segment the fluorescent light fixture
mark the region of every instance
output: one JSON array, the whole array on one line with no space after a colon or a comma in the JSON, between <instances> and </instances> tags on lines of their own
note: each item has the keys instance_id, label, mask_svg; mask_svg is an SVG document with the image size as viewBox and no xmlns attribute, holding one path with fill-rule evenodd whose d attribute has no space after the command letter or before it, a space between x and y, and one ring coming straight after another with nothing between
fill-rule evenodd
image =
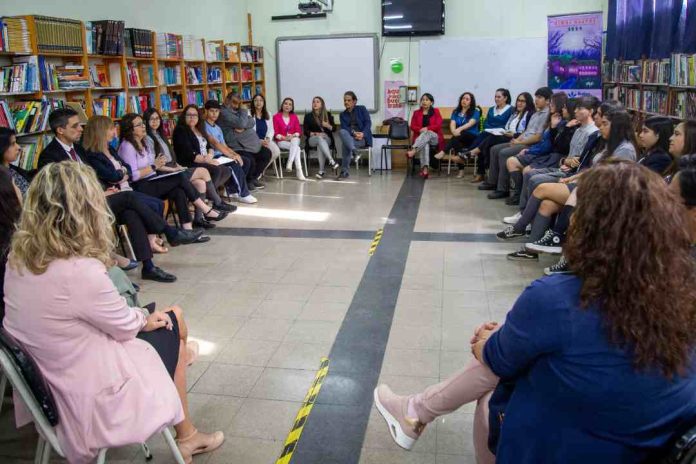
<instances>
[{"instance_id":1,"label":"fluorescent light fixture","mask_svg":"<svg viewBox=\"0 0 696 464\"><path fill-rule=\"evenodd\" d=\"M399 14L397 15L388 15L383 17L383 20L388 20L403 19L403 14Z\"/></svg>"},{"instance_id":2,"label":"fluorescent light fixture","mask_svg":"<svg viewBox=\"0 0 696 464\"><path fill-rule=\"evenodd\" d=\"M399 29L402 30L408 29L412 29L413 25L411 24L407 24L405 25L384 25L384 29L388 29L395 30Z\"/></svg>"},{"instance_id":3,"label":"fluorescent light fixture","mask_svg":"<svg viewBox=\"0 0 696 464\"><path fill-rule=\"evenodd\" d=\"M391 1L383 1L382 4L384 6L389 6L393 4Z\"/></svg>"},{"instance_id":4,"label":"fluorescent light fixture","mask_svg":"<svg viewBox=\"0 0 696 464\"><path fill-rule=\"evenodd\" d=\"M283 219L303 221L314 222L323 222L327 221L331 214L326 212L277 209L253 207L239 207L234 214L236 216L246 216L279 219Z\"/></svg>"}]
</instances>

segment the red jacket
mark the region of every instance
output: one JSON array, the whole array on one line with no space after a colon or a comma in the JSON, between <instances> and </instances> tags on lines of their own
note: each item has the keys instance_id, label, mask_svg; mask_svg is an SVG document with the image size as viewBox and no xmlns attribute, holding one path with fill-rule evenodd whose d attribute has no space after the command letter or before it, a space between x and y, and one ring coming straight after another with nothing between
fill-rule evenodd
<instances>
[{"instance_id":1,"label":"red jacket","mask_svg":"<svg viewBox=\"0 0 696 464\"><path fill-rule=\"evenodd\" d=\"M277 112L273 117L273 126L276 140L284 137L290 134L298 134L298 138L302 133L302 131L298 117L295 113L290 113L290 119L288 124L286 125L283 117L282 112Z\"/></svg>"},{"instance_id":2,"label":"red jacket","mask_svg":"<svg viewBox=\"0 0 696 464\"><path fill-rule=\"evenodd\" d=\"M438 136L438 150L444 150L445 144L442 129L443 120L439 111L437 108L432 108L432 113L430 117L428 128L430 131L435 132ZM410 127L412 134L412 143L420 135L420 131L423 126L423 110L419 108L412 115Z\"/></svg>"}]
</instances>

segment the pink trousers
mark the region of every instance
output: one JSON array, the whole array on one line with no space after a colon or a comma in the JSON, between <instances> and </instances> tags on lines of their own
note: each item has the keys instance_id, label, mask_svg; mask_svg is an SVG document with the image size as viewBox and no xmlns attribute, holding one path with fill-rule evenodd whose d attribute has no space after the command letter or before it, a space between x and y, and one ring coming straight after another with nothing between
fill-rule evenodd
<instances>
[{"instance_id":1,"label":"pink trousers","mask_svg":"<svg viewBox=\"0 0 696 464\"><path fill-rule=\"evenodd\" d=\"M430 423L438 417L452 412L471 401L477 401L474 418L473 437L477 464L495 464L495 457L489 450L487 445L488 435L488 402L493 391L498 383L498 378L489 368L478 361L473 359L461 370L444 381L429 387L421 393L414 396L414 404L419 420L424 423Z\"/></svg>"}]
</instances>

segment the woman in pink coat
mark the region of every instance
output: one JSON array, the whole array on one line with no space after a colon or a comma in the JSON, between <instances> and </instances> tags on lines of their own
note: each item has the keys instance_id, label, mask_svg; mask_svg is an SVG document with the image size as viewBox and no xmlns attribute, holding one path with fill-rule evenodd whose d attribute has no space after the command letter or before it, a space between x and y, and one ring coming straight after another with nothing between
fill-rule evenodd
<instances>
[{"instance_id":1,"label":"woman in pink coat","mask_svg":"<svg viewBox=\"0 0 696 464\"><path fill-rule=\"evenodd\" d=\"M274 137L277 144L281 149L289 151L289 154L286 168L287 172L292 172L292 166L295 165L297 178L302 181L306 180L302 170L301 157L300 138L302 131L298 117L294 112L294 100L291 98L285 98L282 103L280 111L273 116Z\"/></svg>"},{"instance_id":2,"label":"woman in pink coat","mask_svg":"<svg viewBox=\"0 0 696 464\"><path fill-rule=\"evenodd\" d=\"M100 449L143 442L169 425L175 425L178 445L186 462L191 462L192 455L217 449L224 439L222 433L200 434L190 421L186 400L185 353L179 341L176 314L129 307L109 279L106 267L114 246L111 215L101 188L91 168L74 162L50 163L40 171L30 186L18 229L14 234L5 277L6 330L26 347L47 380L58 409L59 423L56 427L58 437L68 461L72 463L92 462ZM135 338L140 331L149 342ZM21 412L18 408L18 425L21 425ZM174 382L168 371L174 372Z\"/></svg>"}]
</instances>

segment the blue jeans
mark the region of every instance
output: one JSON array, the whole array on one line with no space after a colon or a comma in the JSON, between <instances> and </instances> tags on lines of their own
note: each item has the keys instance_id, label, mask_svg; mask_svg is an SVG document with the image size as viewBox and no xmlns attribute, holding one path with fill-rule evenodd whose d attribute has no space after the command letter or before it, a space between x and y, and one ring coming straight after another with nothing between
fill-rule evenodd
<instances>
[{"instance_id":1,"label":"blue jeans","mask_svg":"<svg viewBox=\"0 0 696 464\"><path fill-rule=\"evenodd\" d=\"M367 145L365 140L358 140L354 139L350 132L344 129L339 129L339 135L342 141L342 162L341 173L347 175L349 174L350 164L352 160L354 149L365 148Z\"/></svg>"}]
</instances>

